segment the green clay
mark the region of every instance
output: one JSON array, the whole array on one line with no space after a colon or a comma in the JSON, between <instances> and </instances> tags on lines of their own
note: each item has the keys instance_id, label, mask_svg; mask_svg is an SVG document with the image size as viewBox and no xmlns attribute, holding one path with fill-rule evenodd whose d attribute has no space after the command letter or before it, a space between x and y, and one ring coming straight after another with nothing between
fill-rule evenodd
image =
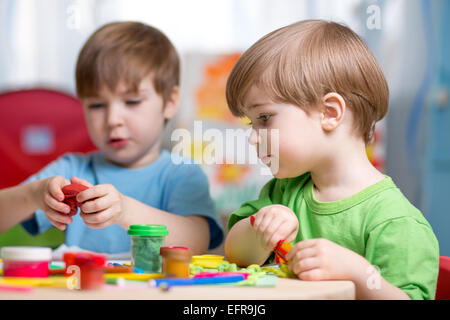
<instances>
[{"instance_id":1,"label":"green clay","mask_svg":"<svg viewBox=\"0 0 450 320\"><path fill-rule=\"evenodd\" d=\"M274 287L277 285L277 281L278 277L273 275L267 275L263 273L263 274L254 275L250 275L246 280L241 281L236 284L239 286L249 286L268 287Z\"/></svg>"},{"instance_id":2,"label":"green clay","mask_svg":"<svg viewBox=\"0 0 450 320\"><path fill-rule=\"evenodd\" d=\"M238 270L237 265L234 263L230 264L230 265L227 271L230 272L237 272Z\"/></svg>"},{"instance_id":3,"label":"green clay","mask_svg":"<svg viewBox=\"0 0 450 320\"><path fill-rule=\"evenodd\" d=\"M226 261L224 261L217 267L217 271L230 272L237 272L238 270L237 265L234 263L230 263Z\"/></svg>"},{"instance_id":4,"label":"green clay","mask_svg":"<svg viewBox=\"0 0 450 320\"><path fill-rule=\"evenodd\" d=\"M132 254L131 258L133 267L138 268L142 270L146 273L160 273L162 265L162 258L160 255L160 248L164 243L164 237L140 236L131 236L131 250Z\"/></svg>"},{"instance_id":5,"label":"green clay","mask_svg":"<svg viewBox=\"0 0 450 320\"><path fill-rule=\"evenodd\" d=\"M237 283L237 285L242 286L254 286L259 285L259 280L267 274L264 272L254 272L249 275L246 280L241 281Z\"/></svg>"},{"instance_id":6,"label":"green clay","mask_svg":"<svg viewBox=\"0 0 450 320\"><path fill-rule=\"evenodd\" d=\"M268 273L271 273L279 277L288 278L297 278L297 276L289 270L287 265L282 263L280 267L262 267L261 270Z\"/></svg>"},{"instance_id":7,"label":"green clay","mask_svg":"<svg viewBox=\"0 0 450 320\"><path fill-rule=\"evenodd\" d=\"M191 264L189 266L190 274L193 275L194 275L205 270L204 269L202 266L199 266Z\"/></svg>"},{"instance_id":8,"label":"green clay","mask_svg":"<svg viewBox=\"0 0 450 320\"><path fill-rule=\"evenodd\" d=\"M282 264L281 266L268 267L260 266L256 264L251 265L245 268L238 268L235 263L229 263L228 261L224 261L218 265L217 269L210 269L199 266L194 265L190 264L190 275L194 275L200 272L204 271L215 272L215 271L222 272L241 272L250 273L246 280L241 281L231 285L244 286L272 287L276 286L278 277L289 278L296 278L295 274L294 274L288 269L287 265Z\"/></svg>"},{"instance_id":9,"label":"green clay","mask_svg":"<svg viewBox=\"0 0 450 320\"><path fill-rule=\"evenodd\" d=\"M224 261L225 262L220 263L217 268L217 271L223 272L227 271L227 268L228 270L230 264L228 262Z\"/></svg>"}]
</instances>

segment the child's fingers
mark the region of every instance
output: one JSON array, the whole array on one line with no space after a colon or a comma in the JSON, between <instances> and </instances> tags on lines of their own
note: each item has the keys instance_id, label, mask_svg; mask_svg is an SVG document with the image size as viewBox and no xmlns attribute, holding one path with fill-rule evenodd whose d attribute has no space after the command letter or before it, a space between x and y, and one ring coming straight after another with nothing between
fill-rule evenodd
<instances>
[{"instance_id":1,"label":"child's fingers","mask_svg":"<svg viewBox=\"0 0 450 320\"><path fill-rule=\"evenodd\" d=\"M264 239L266 244L267 248L269 248L272 250L274 250L275 249L277 244L280 240L284 239L284 237L280 236L279 232L274 234L270 235L270 238L266 240L267 239Z\"/></svg>"},{"instance_id":2,"label":"child's fingers","mask_svg":"<svg viewBox=\"0 0 450 320\"><path fill-rule=\"evenodd\" d=\"M257 213L253 215L254 219L252 219L253 223L253 227L260 230L260 226L262 222L266 219L268 214L270 211L270 207L268 206L260 209Z\"/></svg>"},{"instance_id":3,"label":"child's fingers","mask_svg":"<svg viewBox=\"0 0 450 320\"><path fill-rule=\"evenodd\" d=\"M47 192L44 196L44 201L47 206L56 211L62 213L66 213L66 214L70 213L70 207L66 204L57 200L54 198L48 193Z\"/></svg>"},{"instance_id":4,"label":"child's fingers","mask_svg":"<svg viewBox=\"0 0 450 320\"><path fill-rule=\"evenodd\" d=\"M317 251L314 248L316 244L317 240L316 242L317 239L312 239L310 240L305 240L301 241L294 245L294 246L289 252L286 257L289 261L290 260L294 258L294 255L299 254L303 251L307 249L310 249L315 252Z\"/></svg>"},{"instance_id":5,"label":"child's fingers","mask_svg":"<svg viewBox=\"0 0 450 320\"><path fill-rule=\"evenodd\" d=\"M45 209L45 213L49 221L53 222L53 223L66 225L67 224L71 224L73 220L72 217L62 214L50 208Z\"/></svg>"},{"instance_id":6,"label":"child's fingers","mask_svg":"<svg viewBox=\"0 0 450 320\"><path fill-rule=\"evenodd\" d=\"M327 278L323 271L324 270L322 270L318 268L314 268L297 274L300 280L313 281L326 280Z\"/></svg>"},{"instance_id":7,"label":"child's fingers","mask_svg":"<svg viewBox=\"0 0 450 320\"><path fill-rule=\"evenodd\" d=\"M264 241L266 244L268 248L274 249L279 240L287 238L285 236L285 232L283 228L281 228L284 223L282 220L276 219L272 219L271 223L268 226L264 232Z\"/></svg>"},{"instance_id":8,"label":"child's fingers","mask_svg":"<svg viewBox=\"0 0 450 320\"><path fill-rule=\"evenodd\" d=\"M96 185L78 193L76 199L78 202L82 203L89 200L106 196L110 191L109 185Z\"/></svg>"},{"instance_id":9,"label":"child's fingers","mask_svg":"<svg viewBox=\"0 0 450 320\"><path fill-rule=\"evenodd\" d=\"M63 224L49 220L53 226L54 226L60 230L63 231L66 229L66 224Z\"/></svg>"},{"instance_id":10,"label":"child's fingers","mask_svg":"<svg viewBox=\"0 0 450 320\"><path fill-rule=\"evenodd\" d=\"M291 242L295 240L297 236L298 232L298 228L295 228L285 239L286 241Z\"/></svg>"},{"instance_id":11,"label":"child's fingers","mask_svg":"<svg viewBox=\"0 0 450 320\"><path fill-rule=\"evenodd\" d=\"M319 239L310 239L308 240L304 240L299 242L294 246L296 246L298 250L304 249L309 247L313 247L317 245L318 240L321 240Z\"/></svg>"},{"instance_id":12,"label":"child's fingers","mask_svg":"<svg viewBox=\"0 0 450 320\"><path fill-rule=\"evenodd\" d=\"M96 229L103 228L112 224L112 220L114 217L114 215L111 208L109 208L105 210L94 214L84 213L86 212L80 212L80 215L83 220L88 227Z\"/></svg>"},{"instance_id":13,"label":"child's fingers","mask_svg":"<svg viewBox=\"0 0 450 320\"><path fill-rule=\"evenodd\" d=\"M265 249L269 250L273 250L275 246L271 244L269 240L271 239L274 234L274 233L278 234L277 227L276 223L278 223L276 218L275 218L271 216L266 216L261 223L256 231L259 237L261 242L265 248Z\"/></svg>"},{"instance_id":14,"label":"child's fingers","mask_svg":"<svg viewBox=\"0 0 450 320\"><path fill-rule=\"evenodd\" d=\"M86 180L79 178L75 176L73 176L72 178L71 176L70 182L73 183L81 184L86 186L90 188L94 186L89 182Z\"/></svg>"},{"instance_id":15,"label":"child's fingers","mask_svg":"<svg viewBox=\"0 0 450 320\"><path fill-rule=\"evenodd\" d=\"M274 217L266 212L262 212L255 217L254 227L257 232L264 233L267 228L271 222Z\"/></svg>"},{"instance_id":16,"label":"child's fingers","mask_svg":"<svg viewBox=\"0 0 450 320\"><path fill-rule=\"evenodd\" d=\"M94 229L101 229L109 226L113 224L113 222L112 224L109 220L104 222L96 224L85 223L87 227Z\"/></svg>"},{"instance_id":17,"label":"child's fingers","mask_svg":"<svg viewBox=\"0 0 450 320\"><path fill-rule=\"evenodd\" d=\"M300 250L291 249L286 256L286 259L293 262L294 263L296 263L304 259L305 259L317 256L317 252L314 248L310 247L311 248L307 248Z\"/></svg>"},{"instance_id":18,"label":"child's fingers","mask_svg":"<svg viewBox=\"0 0 450 320\"><path fill-rule=\"evenodd\" d=\"M60 176L54 177L56 178L51 179L48 185L48 191L52 197L60 201L64 201L64 194L61 189L65 185L69 184L67 180Z\"/></svg>"},{"instance_id":19,"label":"child's fingers","mask_svg":"<svg viewBox=\"0 0 450 320\"><path fill-rule=\"evenodd\" d=\"M268 241L267 239L267 247L275 249L280 240L284 240L285 241L290 242L294 240L296 235L296 232L290 234L290 235L286 236L286 233L287 235L289 231L285 231L288 230L283 227L284 223L278 228L278 229L275 233L274 232ZM290 236L295 233L295 237Z\"/></svg>"},{"instance_id":20,"label":"child's fingers","mask_svg":"<svg viewBox=\"0 0 450 320\"><path fill-rule=\"evenodd\" d=\"M270 240L270 245L275 247L280 240L283 239L288 242L292 241L296 238L297 234L297 224L291 220L283 220L279 225L276 232Z\"/></svg>"},{"instance_id":21,"label":"child's fingers","mask_svg":"<svg viewBox=\"0 0 450 320\"><path fill-rule=\"evenodd\" d=\"M104 210L110 207L111 205L110 197L107 195L102 197L101 197L91 200L84 202L80 207L81 210L85 213L90 214L99 212Z\"/></svg>"},{"instance_id":22,"label":"child's fingers","mask_svg":"<svg viewBox=\"0 0 450 320\"><path fill-rule=\"evenodd\" d=\"M318 258L316 257L309 257L296 262L292 261L291 262L289 266L292 272L293 272L298 275L299 275L307 271L318 268L319 266Z\"/></svg>"}]
</instances>

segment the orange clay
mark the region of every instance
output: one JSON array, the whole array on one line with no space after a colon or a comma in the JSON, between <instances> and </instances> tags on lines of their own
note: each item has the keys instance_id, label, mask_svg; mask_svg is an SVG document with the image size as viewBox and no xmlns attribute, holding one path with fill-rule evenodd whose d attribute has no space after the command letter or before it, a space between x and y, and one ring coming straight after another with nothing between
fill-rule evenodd
<instances>
[{"instance_id":1,"label":"orange clay","mask_svg":"<svg viewBox=\"0 0 450 320\"><path fill-rule=\"evenodd\" d=\"M189 266L191 259L192 255L191 251L184 247L160 247L160 254L163 258L162 271L165 275L172 277L182 277L184 278L189 277Z\"/></svg>"}]
</instances>

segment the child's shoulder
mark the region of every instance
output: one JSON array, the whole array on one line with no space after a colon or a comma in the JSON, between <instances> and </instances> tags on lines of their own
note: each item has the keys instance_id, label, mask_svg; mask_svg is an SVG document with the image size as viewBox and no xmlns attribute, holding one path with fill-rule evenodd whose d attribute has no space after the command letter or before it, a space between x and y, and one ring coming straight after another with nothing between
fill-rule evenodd
<instances>
[{"instance_id":1,"label":"child's shoulder","mask_svg":"<svg viewBox=\"0 0 450 320\"><path fill-rule=\"evenodd\" d=\"M372 197L368 203L368 222L373 227L389 222L398 221L413 221L420 224L429 225L425 218L419 209L415 207L395 184L390 177L386 177L387 181L392 187L384 189Z\"/></svg>"}]
</instances>

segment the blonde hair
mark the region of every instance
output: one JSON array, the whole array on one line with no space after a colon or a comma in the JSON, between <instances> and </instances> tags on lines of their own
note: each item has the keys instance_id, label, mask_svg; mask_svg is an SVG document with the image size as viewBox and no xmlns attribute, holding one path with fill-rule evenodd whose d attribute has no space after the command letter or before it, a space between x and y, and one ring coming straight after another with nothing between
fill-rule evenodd
<instances>
[{"instance_id":1,"label":"blonde hair","mask_svg":"<svg viewBox=\"0 0 450 320\"><path fill-rule=\"evenodd\" d=\"M373 55L358 35L347 27L337 23L318 20L306 20L275 30L259 40L246 51L235 64L227 81L226 96L230 110L236 116L244 117L245 99L251 87L255 85L266 93L273 101L298 105L307 111L320 104L321 99L328 93L333 92L339 93L352 111L356 128L367 144L371 141L375 123L383 118L388 111L389 93L388 85L381 69Z\"/></svg>"},{"instance_id":2,"label":"blonde hair","mask_svg":"<svg viewBox=\"0 0 450 320\"><path fill-rule=\"evenodd\" d=\"M180 71L180 63L178 53L170 41L162 32L157 29L139 22L115 22L104 25L91 35L79 53L76 69L76 79L77 95L81 98L95 96L104 85L111 91L115 91L118 85L122 80L132 91L137 92L140 82L146 77L151 75L156 92L163 97L164 103L168 101L173 88L179 85Z\"/></svg>"}]
</instances>

